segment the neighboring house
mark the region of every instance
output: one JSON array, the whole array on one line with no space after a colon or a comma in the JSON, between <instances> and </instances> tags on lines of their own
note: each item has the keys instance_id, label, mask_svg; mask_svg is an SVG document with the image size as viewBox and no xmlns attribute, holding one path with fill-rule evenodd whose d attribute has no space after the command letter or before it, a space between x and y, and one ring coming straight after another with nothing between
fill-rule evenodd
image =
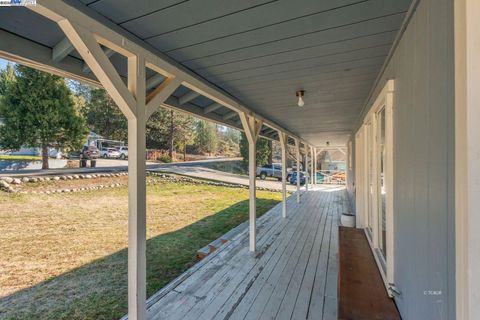
<instances>
[{"instance_id":1,"label":"neighboring house","mask_svg":"<svg viewBox=\"0 0 480 320\"><path fill-rule=\"evenodd\" d=\"M346 170L346 154L342 152L339 150L329 150L327 151L322 151L319 156L320 171L321 170L339 170L343 171Z\"/></svg>"}]
</instances>

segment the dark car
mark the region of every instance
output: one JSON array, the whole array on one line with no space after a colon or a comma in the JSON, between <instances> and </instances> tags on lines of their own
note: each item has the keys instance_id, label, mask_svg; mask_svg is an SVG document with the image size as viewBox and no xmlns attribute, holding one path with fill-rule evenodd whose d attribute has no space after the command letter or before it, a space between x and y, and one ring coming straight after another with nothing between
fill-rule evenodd
<instances>
[{"instance_id":1,"label":"dark car","mask_svg":"<svg viewBox=\"0 0 480 320\"><path fill-rule=\"evenodd\" d=\"M297 172L295 171L291 173L290 181L289 179L290 184L295 185L297 184ZM300 185L305 185L306 179L304 172L300 172Z\"/></svg>"},{"instance_id":2,"label":"dark car","mask_svg":"<svg viewBox=\"0 0 480 320\"><path fill-rule=\"evenodd\" d=\"M90 160L91 167L95 167L96 165L96 160L100 157L100 153L99 149L95 146L84 146L80 154L80 167L86 167L87 165L87 161Z\"/></svg>"}]
</instances>

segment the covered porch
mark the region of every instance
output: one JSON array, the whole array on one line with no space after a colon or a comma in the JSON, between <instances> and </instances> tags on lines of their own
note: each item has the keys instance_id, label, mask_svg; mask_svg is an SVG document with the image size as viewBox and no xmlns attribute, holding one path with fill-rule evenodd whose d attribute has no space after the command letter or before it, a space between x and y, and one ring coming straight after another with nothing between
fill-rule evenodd
<instances>
[{"instance_id":1,"label":"covered porch","mask_svg":"<svg viewBox=\"0 0 480 320\"><path fill-rule=\"evenodd\" d=\"M338 225L340 215L349 210L345 187L338 186L321 186L301 194L301 203L296 203L296 197L291 197L286 201L290 213L287 218L282 218L281 203L257 220L257 252L253 256L248 249L248 229L191 268L149 299L147 303L147 319L308 319L337 319L338 243Z\"/></svg>"}]
</instances>

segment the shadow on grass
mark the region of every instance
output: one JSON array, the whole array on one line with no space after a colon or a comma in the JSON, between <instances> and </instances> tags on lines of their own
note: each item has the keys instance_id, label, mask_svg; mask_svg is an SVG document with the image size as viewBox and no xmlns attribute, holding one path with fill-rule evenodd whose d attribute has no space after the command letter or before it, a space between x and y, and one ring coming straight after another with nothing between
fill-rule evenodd
<instances>
[{"instance_id":1,"label":"shadow on grass","mask_svg":"<svg viewBox=\"0 0 480 320\"><path fill-rule=\"evenodd\" d=\"M0 319L118 319L127 312L127 248L95 261L0 299ZM195 254L198 249L218 238L232 228L246 220L248 216L248 200L237 202L238 203L173 232L162 234L147 240L147 296L150 296L191 266L196 262ZM257 200L258 217L280 202L272 199L260 199Z\"/></svg>"}]
</instances>

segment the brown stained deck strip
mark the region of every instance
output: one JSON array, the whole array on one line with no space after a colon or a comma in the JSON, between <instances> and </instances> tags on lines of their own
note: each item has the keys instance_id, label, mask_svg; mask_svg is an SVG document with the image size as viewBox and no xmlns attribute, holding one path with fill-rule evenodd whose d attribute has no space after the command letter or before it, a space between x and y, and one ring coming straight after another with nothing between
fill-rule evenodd
<instances>
[{"instance_id":1,"label":"brown stained deck strip","mask_svg":"<svg viewBox=\"0 0 480 320\"><path fill-rule=\"evenodd\" d=\"M149 304L148 319L201 319L206 320L219 319L310 319L319 320L336 318L337 292L336 281L338 270L337 260L338 250L337 228L339 214L348 206L344 189L338 188L337 190L311 191L302 194L300 205L296 203L296 195L288 199L289 218L281 219L281 207L277 206L259 220L258 246L261 253L255 257L248 252L248 231L243 232L234 240L214 254L208 256L206 261L194 267L157 294Z\"/></svg>"},{"instance_id":2,"label":"brown stained deck strip","mask_svg":"<svg viewBox=\"0 0 480 320\"><path fill-rule=\"evenodd\" d=\"M339 227L339 243L340 247L339 260L340 271L339 278L338 319L343 320L397 320L401 319L394 303L388 296L382 279L378 269L367 239L363 230L360 229Z\"/></svg>"}]
</instances>

